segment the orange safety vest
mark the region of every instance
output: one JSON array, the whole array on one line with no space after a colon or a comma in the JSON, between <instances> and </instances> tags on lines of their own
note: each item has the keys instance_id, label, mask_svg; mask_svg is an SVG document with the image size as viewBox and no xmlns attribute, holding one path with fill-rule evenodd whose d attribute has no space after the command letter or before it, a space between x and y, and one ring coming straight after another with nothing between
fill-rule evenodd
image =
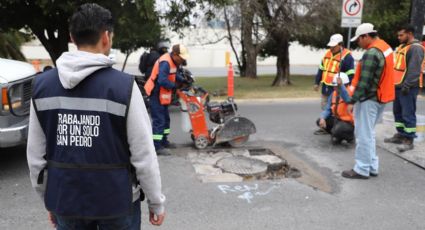
<instances>
[{"instance_id":1,"label":"orange safety vest","mask_svg":"<svg viewBox=\"0 0 425 230\"><path fill-rule=\"evenodd\" d=\"M383 103L387 103L393 101L395 98L394 72L394 65L393 50L383 39L378 39L371 44L367 49L374 48L380 50L383 54L385 58L385 62L383 70L381 74L380 79L377 90L377 96L378 102ZM356 88L360 78L361 70L361 62L359 62L356 67L355 74L352 81L351 88L354 89Z\"/></svg>"},{"instance_id":2,"label":"orange safety vest","mask_svg":"<svg viewBox=\"0 0 425 230\"><path fill-rule=\"evenodd\" d=\"M341 60L345 58L345 56L351 53L348 49L343 48L342 53L340 52L334 55L332 54L331 50L327 50L327 51L322 61L322 67L321 65L322 71L322 82L327 85L332 86L332 82L334 77L334 75L338 73L340 69L340 64Z\"/></svg>"},{"instance_id":3,"label":"orange safety vest","mask_svg":"<svg viewBox=\"0 0 425 230\"><path fill-rule=\"evenodd\" d=\"M399 85L403 82L405 74L406 74L407 70L407 64L406 59L407 53L410 48L412 44L407 44L409 45L401 45L397 48L395 58L394 75L395 85ZM423 88L423 72L425 64L425 57L422 62L422 66L421 71L419 78L419 86ZM425 53L425 47L421 46L423 49Z\"/></svg>"},{"instance_id":4,"label":"orange safety vest","mask_svg":"<svg viewBox=\"0 0 425 230\"><path fill-rule=\"evenodd\" d=\"M334 116L335 117L343 121L349 122L353 124L354 124L354 118L352 113L349 113L347 108L348 104L341 98L339 98L338 104L337 101L337 90L334 90L332 98L332 105L331 110ZM354 91L348 86L346 88L348 92L349 96L352 96Z\"/></svg>"},{"instance_id":5,"label":"orange safety vest","mask_svg":"<svg viewBox=\"0 0 425 230\"><path fill-rule=\"evenodd\" d=\"M151 74L149 78L145 84L144 88L147 95L150 96L153 89L154 89L156 80L158 76L159 72L159 63L165 61L169 63L170 68L170 72L167 79L174 83L176 79L176 74L177 68L172 59L169 53L167 53L163 55L155 62ZM163 87L160 87L159 97L161 105L167 105L171 104L172 98L172 89L167 89Z\"/></svg>"}]
</instances>

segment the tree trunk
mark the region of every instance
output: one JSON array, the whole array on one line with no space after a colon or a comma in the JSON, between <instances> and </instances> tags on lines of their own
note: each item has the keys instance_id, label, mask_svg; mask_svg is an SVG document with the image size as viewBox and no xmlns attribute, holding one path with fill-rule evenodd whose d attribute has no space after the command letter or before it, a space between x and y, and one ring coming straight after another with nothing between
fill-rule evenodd
<instances>
[{"instance_id":1,"label":"tree trunk","mask_svg":"<svg viewBox=\"0 0 425 230\"><path fill-rule=\"evenodd\" d=\"M128 59L131 53L132 52L128 51L127 50L126 55L122 68L121 72L122 70L122 73L125 69L127 62Z\"/></svg>"},{"instance_id":2,"label":"tree trunk","mask_svg":"<svg viewBox=\"0 0 425 230\"><path fill-rule=\"evenodd\" d=\"M69 41L68 37L69 35L68 30L58 30L57 39L54 35L54 34L53 30L48 30L46 34L50 37L46 37L44 30L32 30L33 32L40 41L45 48L49 54L51 58L54 65L56 65L56 60L60 57L62 53L68 51L68 41Z\"/></svg>"},{"instance_id":3,"label":"tree trunk","mask_svg":"<svg viewBox=\"0 0 425 230\"><path fill-rule=\"evenodd\" d=\"M289 41L286 39L281 39L276 42L277 46L276 48L277 50L277 60L276 64L277 68L277 74L273 82L272 86L282 86L289 85L291 84L290 77L289 66L290 68L289 61Z\"/></svg>"},{"instance_id":4,"label":"tree trunk","mask_svg":"<svg viewBox=\"0 0 425 230\"><path fill-rule=\"evenodd\" d=\"M246 56L245 76L251 78L257 78L257 51L252 39L253 25L253 21L254 15L253 10L251 6L250 0L240 0L241 14L241 33L242 41L245 51Z\"/></svg>"},{"instance_id":5,"label":"tree trunk","mask_svg":"<svg viewBox=\"0 0 425 230\"><path fill-rule=\"evenodd\" d=\"M414 26L415 30L415 34L414 35L417 40L422 41L423 33L423 28L425 20L424 16L425 12L425 0L411 0L410 19L410 23Z\"/></svg>"},{"instance_id":6,"label":"tree trunk","mask_svg":"<svg viewBox=\"0 0 425 230\"><path fill-rule=\"evenodd\" d=\"M241 62L240 56L242 56L243 58L244 52L241 53L243 54L238 54L238 53L234 44L233 37L231 30L232 29L230 23L229 17L228 16L226 7L224 7L224 13L225 21L227 29L229 44L230 42L231 47L236 59L240 76L244 76L245 72L245 67L243 62ZM243 51L243 48L242 49Z\"/></svg>"}]
</instances>

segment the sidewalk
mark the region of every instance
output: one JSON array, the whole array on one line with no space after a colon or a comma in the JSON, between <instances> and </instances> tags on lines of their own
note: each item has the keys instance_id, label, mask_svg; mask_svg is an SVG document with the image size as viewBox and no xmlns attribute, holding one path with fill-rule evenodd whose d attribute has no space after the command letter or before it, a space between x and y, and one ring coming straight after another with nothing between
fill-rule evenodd
<instances>
[{"instance_id":1,"label":"sidewalk","mask_svg":"<svg viewBox=\"0 0 425 230\"><path fill-rule=\"evenodd\" d=\"M401 153L396 149L397 145L396 144L384 143L384 138L391 137L395 133L394 122L393 116L391 112L385 112L383 118L383 122L376 126L376 145L394 154L399 157L416 165L420 167L425 168L425 140L417 141L416 139L414 144L415 146L413 150L408 151Z\"/></svg>"}]
</instances>

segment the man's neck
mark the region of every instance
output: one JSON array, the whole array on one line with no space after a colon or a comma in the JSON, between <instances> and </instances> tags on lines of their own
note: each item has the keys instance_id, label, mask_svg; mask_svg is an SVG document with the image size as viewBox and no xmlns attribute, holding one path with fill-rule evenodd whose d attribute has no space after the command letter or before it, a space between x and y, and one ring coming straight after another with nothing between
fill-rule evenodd
<instances>
[{"instance_id":1,"label":"man's neck","mask_svg":"<svg viewBox=\"0 0 425 230\"><path fill-rule=\"evenodd\" d=\"M102 49L96 46L80 46L79 45L78 50L91 53L98 54L102 54L106 55Z\"/></svg>"}]
</instances>

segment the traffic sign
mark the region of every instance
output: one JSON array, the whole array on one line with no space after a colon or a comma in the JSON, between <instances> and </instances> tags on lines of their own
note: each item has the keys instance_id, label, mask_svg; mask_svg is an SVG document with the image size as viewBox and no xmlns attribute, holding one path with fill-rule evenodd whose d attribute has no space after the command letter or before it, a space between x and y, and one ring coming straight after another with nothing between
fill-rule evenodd
<instances>
[{"instance_id":1,"label":"traffic sign","mask_svg":"<svg viewBox=\"0 0 425 230\"><path fill-rule=\"evenodd\" d=\"M363 6L364 1L362 0L343 0L342 3L341 23L341 27L356 27L361 24L362 13L364 4Z\"/></svg>"}]
</instances>

